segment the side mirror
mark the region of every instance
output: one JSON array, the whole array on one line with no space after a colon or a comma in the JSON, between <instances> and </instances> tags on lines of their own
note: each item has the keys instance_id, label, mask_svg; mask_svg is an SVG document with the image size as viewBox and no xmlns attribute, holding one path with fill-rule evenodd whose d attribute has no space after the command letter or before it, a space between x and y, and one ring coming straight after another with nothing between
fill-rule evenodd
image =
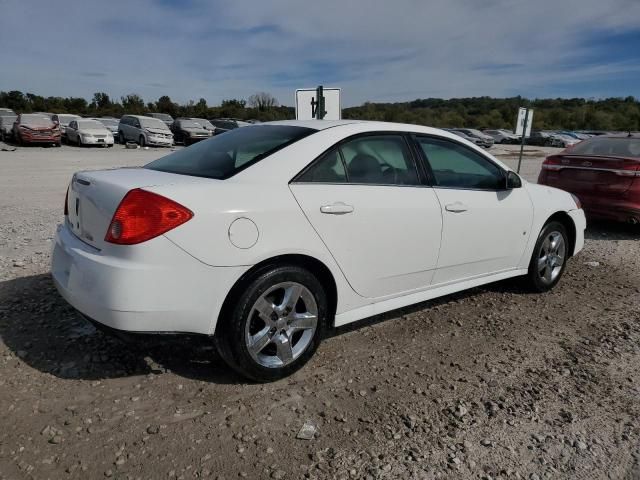
<instances>
[{"instance_id":1,"label":"side mirror","mask_svg":"<svg viewBox=\"0 0 640 480\"><path fill-rule=\"evenodd\" d=\"M508 171L506 177L506 189L509 190L522 187L522 181L518 174L512 171Z\"/></svg>"}]
</instances>

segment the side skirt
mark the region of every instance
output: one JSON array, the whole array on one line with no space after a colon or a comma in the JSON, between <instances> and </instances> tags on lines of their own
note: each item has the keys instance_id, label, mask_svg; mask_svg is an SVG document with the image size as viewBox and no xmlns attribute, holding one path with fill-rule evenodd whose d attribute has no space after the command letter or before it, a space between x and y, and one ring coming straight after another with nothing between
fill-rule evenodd
<instances>
[{"instance_id":1,"label":"side skirt","mask_svg":"<svg viewBox=\"0 0 640 480\"><path fill-rule=\"evenodd\" d=\"M334 326L338 327L369 317L407 306L455 293L482 285L514 277L526 275L528 270L524 269L522 270L511 270L507 271L480 277L460 282L440 286L436 286L427 290L373 303L345 312L336 315L334 323Z\"/></svg>"}]
</instances>

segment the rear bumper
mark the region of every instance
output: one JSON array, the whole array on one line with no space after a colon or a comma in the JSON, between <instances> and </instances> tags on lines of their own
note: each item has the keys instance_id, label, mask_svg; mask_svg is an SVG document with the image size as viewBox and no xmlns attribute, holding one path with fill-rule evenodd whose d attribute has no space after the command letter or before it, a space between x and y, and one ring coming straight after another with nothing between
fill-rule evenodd
<instances>
[{"instance_id":1,"label":"rear bumper","mask_svg":"<svg viewBox=\"0 0 640 480\"><path fill-rule=\"evenodd\" d=\"M600 201L589 199L584 199L580 197L587 216L591 218L607 220L611 220L619 222L640 222L640 202L626 201L616 200Z\"/></svg>"},{"instance_id":2,"label":"rear bumper","mask_svg":"<svg viewBox=\"0 0 640 480\"><path fill-rule=\"evenodd\" d=\"M231 287L248 267L210 267L193 258L163 236L133 247L140 247L145 250L136 256L133 249L127 250L133 254L115 257L81 242L65 225L59 225L53 249L51 271L54 283L64 299L85 316L109 328L130 332L178 332L204 334L213 334L219 310ZM134 256L142 259L135 262Z\"/></svg>"}]
</instances>

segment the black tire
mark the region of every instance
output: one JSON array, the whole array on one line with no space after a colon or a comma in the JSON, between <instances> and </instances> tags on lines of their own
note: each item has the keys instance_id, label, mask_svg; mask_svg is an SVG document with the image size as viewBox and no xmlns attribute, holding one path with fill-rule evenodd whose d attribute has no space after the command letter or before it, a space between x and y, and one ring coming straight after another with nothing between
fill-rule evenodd
<instances>
[{"instance_id":1,"label":"black tire","mask_svg":"<svg viewBox=\"0 0 640 480\"><path fill-rule=\"evenodd\" d=\"M183 145L186 147L190 145L188 137L185 135L183 138Z\"/></svg>"},{"instance_id":2,"label":"black tire","mask_svg":"<svg viewBox=\"0 0 640 480\"><path fill-rule=\"evenodd\" d=\"M316 351L326 331L328 314L328 302L324 288L315 276L304 268L290 265L270 266L255 273L238 291L237 295L231 298L231 304L222 315L216 330L215 343L219 354L231 368L244 377L257 382L268 382L277 380L292 374L306 364ZM306 290L305 295L311 295L317 309L315 331L310 331L307 338L299 347L300 351L288 364L267 366L255 359L250 352L246 337L246 330L250 331L256 321L264 323L259 329L267 328L273 337L274 342L269 341L260 353L277 350L276 337L282 338L278 332L271 333L276 327L270 330L257 311L253 308L255 303L273 288L276 295L278 291L277 287L284 283L303 286ZM296 339L297 332L284 338L288 338L290 347L294 349L303 341L303 331L299 331L301 335ZM305 299L301 295L293 307L297 311L302 308L307 308ZM267 358L277 358L279 351L272 356ZM284 321L283 317L273 321ZM286 304L283 297L282 305Z\"/></svg>"},{"instance_id":3,"label":"black tire","mask_svg":"<svg viewBox=\"0 0 640 480\"><path fill-rule=\"evenodd\" d=\"M123 132L119 132L119 143L123 144L124 145L126 144L126 140Z\"/></svg>"},{"instance_id":4,"label":"black tire","mask_svg":"<svg viewBox=\"0 0 640 480\"><path fill-rule=\"evenodd\" d=\"M142 148L144 148L146 144L145 139L146 138L142 135L140 135L139 140L139 146Z\"/></svg>"},{"instance_id":5,"label":"black tire","mask_svg":"<svg viewBox=\"0 0 640 480\"><path fill-rule=\"evenodd\" d=\"M77 146L81 148L84 148L85 145L83 143L80 135L78 135L77 138Z\"/></svg>"},{"instance_id":6,"label":"black tire","mask_svg":"<svg viewBox=\"0 0 640 480\"><path fill-rule=\"evenodd\" d=\"M530 262L526 282L528 288L535 292L545 292L551 290L559 281L565 271L568 259L570 255L570 247L569 240L566 228L562 223L555 221L551 221L544 226L539 235ZM554 255L562 257L562 264L557 269L558 265L553 266L548 262L552 261L554 264L558 261L548 255L545 246L546 242L558 235L561 237L563 247L562 252L558 252ZM545 263L544 259L548 259Z\"/></svg>"}]
</instances>

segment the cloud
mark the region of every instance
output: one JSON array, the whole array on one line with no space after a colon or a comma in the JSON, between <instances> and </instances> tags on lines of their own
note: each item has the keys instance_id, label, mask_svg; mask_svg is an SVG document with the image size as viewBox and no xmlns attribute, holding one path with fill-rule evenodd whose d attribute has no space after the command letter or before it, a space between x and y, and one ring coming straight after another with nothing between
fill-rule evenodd
<instances>
[{"instance_id":1,"label":"cloud","mask_svg":"<svg viewBox=\"0 0 640 480\"><path fill-rule=\"evenodd\" d=\"M292 104L294 89L319 85L342 87L345 106L368 101L400 101L423 97L512 96L640 96L640 59L636 52L640 36L640 3L636 0L536 0L396 0L302 2L290 0L224 2L201 0L112 0L107 9L100 0L68 0L63 16L56 2L39 2L37 9L29 1L4 1L0 25L3 73L0 78L1 90L17 89L47 95L91 96L96 91L106 91L116 98L134 91L150 101L165 93L179 103L203 97L212 105L226 98L245 98L257 91L270 91L284 104Z\"/></svg>"}]
</instances>

